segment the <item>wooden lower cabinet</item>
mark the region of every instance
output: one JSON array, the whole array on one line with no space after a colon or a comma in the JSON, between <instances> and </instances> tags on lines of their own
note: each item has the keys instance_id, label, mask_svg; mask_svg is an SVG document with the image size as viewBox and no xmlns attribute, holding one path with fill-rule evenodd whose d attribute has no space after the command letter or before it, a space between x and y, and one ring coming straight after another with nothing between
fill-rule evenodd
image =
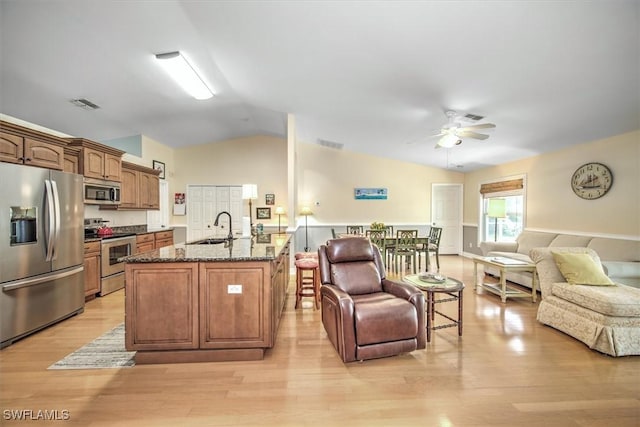
<instances>
[{"instance_id":1,"label":"wooden lower cabinet","mask_svg":"<svg viewBox=\"0 0 640 427\"><path fill-rule=\"evenodd\" d=\"M148 233L144 234L140 234L136 236L136 254L147 252L155 249L155 240L154 233Z\"/></svg>"},{"instance_id":2,"label":"wooden lower cabinet","mask_svg":"<svg viewBox=\"0 0 640 427\"><path fill-rule=\"evenodd\" d=\"M173 230L166 231L156 232L154 237L155 243L154 248L157 249L167 246L173 245Z\"/></svg>"},{"instance_id":3,"label":"wooden lower cabinet","mask_svg":"<svg viewBox=\"0 0 640 427\"><path fill-rule=\"evenodd\" d=\"M101 244L99 240L94 242L84 242L84 272L85 294L85 300L90 300L95 298L100 291L101 279Z\"/></svg>"},{"instance_id":4,"label":"wooden lower cabinet","mask_svg":"<svg viewBox=\"0 0 640 427\"><path fill-rule=\"evenodd\" d=\"M195 349L199 347L198 330L198 262L197 263L145 264L143 269L126 268L126 328L125 341L127 349L136 350L170 350Z\"/></svg>"},{"instance_id":5,"label":"wooden lower cabinet","mask_svg":"<svg viewBox=\"0 0 640 427\"><path fill-rule=\"evenodd\" d=\"M227 348L231 347L242 348L260 347L267 348L272 346L269 315L271 311L269 305L271 294L270 286L265 286L265 283L270 283L268 263L246 262L244 263L201 263L200 268L200 348Z\"/></svg>"},{"instance_id":6,"label":"wooden lower cabinet","mask_svg":"<svg viewBox=\"0 0 640 427\"><path fill-rule=\"evenodd\" d=\"M279 322L284 306L289 278L289 251L288 244L275 261L126 263L125 321L127 350L136 352L136 364L247 360L262 360L266 350L274 346Z\"/></svg>"}]
</instances>

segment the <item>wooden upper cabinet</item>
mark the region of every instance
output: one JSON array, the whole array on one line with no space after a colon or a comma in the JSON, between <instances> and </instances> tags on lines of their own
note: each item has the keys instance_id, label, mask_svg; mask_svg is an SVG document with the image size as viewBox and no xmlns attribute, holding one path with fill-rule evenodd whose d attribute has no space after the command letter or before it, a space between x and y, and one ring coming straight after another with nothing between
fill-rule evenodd
<instances>
[{"instance_id":1,"label":"wooden upper cabinet","mask_svg":"<svg viewBox=\"0 0 640 427\"><path fill-rule=\"evenodd\" d=\"M81 149L79 168L79 173L89 178L102 179L119 182L121 181L122 156L125 152L120 150L82 138L72 138L68 140L70 145L80 147Z\"/></svg>"},{"instance_id":2,"label":"wooden upper cabinet","mask_svg":"<svg viewBox=\"0 0 640 427\"><path fill-rule=\"evenodd\" d=\"M140 173L140 206L146 209L159 209L159 179L158 175L147 173Z\"/></svg>"},{"instance_id":3,"label":"wooden upper cabinet","mask_svg":"<svg viewBox=\"0 0 640 427\"><path fill-rule=\"evenodd\" d=\"M24 138L18 136L0 132L0 160L12 163L23 163L24 142Z\"/></svg>"},{"instance_id":4,"label":"wooden upper cabinet","mask_svg":"<svg viewBox=\"0 0 640 427\"><path fill-rule=\"evenodd\" d=\"M116 206L106 205L99 208L103 210L121 209L130 210L138 209L151 210L159 210L159 171L140 165L123 161L121 172L121 200L120 204Z\"/></svg>"},{"instance_id":5,"label":"wooden upper cabinet","mask_svg":"<svg viewBox=\"0 0 640 427\"><path fill-rule=\"evenodd\" d=\"M66 146L64 149L63 171L66 172L79 174L79 155L80 149L77 147Z\"/></svg>"},{"instance_id":6,"label":"wooden upper cabinet","mask_svg":"<svg viewBox=\"0 0 640 427\"><path fill-rule=\"evenodd\" d=\"M107 153L105 153L104 166L105 164L105 179L113 181L121 181L121 156L118 156Z\"/></svg>"},{"instance_id":7,"label":"wooden upper cabinet","mask_svg":"<svg viewBox=\"0 0 640 427\"><path fill-rule=\"evenodd\" d=\"M61 138L17 125L8 122L0 121L0 161L40 167L51 169L60 170L64 170L64 147L68 144Z\"/></svg>"},{"instance_id":8,"label":"wooden upper cabinet","mask_svg":"<svg viewBox=\"0 0 640 427\"><path fill-rule=\"evenodd\" d=\"M139 196L138 192L139 186L139 171L130 169L123 166L121 180L121 195L120 208L135 208L139 207Z\"/></svg>"},{"instance_id":9,"label":"wooden upper cabinet","mask_svg":"<svg viewBox=\"0 0 640 427\"><path fill-rule=\"evenodd\" d=\"M63 170L64 162L64 151L63 147L54 145L48 143L25 138L24 143L24 163L29 165L59 170Z\"/></svg>"}]
</instances>

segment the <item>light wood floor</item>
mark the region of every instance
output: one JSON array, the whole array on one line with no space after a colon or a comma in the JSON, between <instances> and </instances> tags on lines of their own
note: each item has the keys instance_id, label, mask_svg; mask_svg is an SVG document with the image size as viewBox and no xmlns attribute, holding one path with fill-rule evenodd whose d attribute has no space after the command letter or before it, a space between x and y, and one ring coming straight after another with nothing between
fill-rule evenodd
<instances>
[{"instance_id":1,"label":"light wood floor","mask_svg":"<svg viewBox=\"0 0 640 427\"><path fill-rule=\"evenodd\" d=\"M0 352L0 406L3 411L1 425L49 424L43 421L23 422L5 420L5 409L69 410L70 421L56 421L53 425L104 426L361 426L508 426L553 427L640 426L640 357L613 358L590 350L581 343L534 320L537 306L528 300L510 300L504 305L496 295L473 293L473 262L460 257L442 257L442 273L465 280L464 335L459 339L455 327L436 331L427 348L407 355L344 365L330 344L321 325L319 312L310 308L293 310L294 297L288 299L275 346L263 361L139 366L121 369L48 371L46 367L124 321L124 291L88 302L84 313L14 344Z\"/></svg>"}]
</instances>

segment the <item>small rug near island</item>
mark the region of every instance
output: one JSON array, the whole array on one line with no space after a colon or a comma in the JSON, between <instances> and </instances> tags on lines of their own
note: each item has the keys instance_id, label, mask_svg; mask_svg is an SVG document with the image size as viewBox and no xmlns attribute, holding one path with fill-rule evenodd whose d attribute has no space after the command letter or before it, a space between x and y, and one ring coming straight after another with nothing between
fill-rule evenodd
<instances>
[{"instance_id":1,"label":"small rug near island","mask_svg":"<svg viewBox=\"0 0 640 427\"><path fill-rule=\"evenodd\" d=\"M125 333L124 322L91 342L65 357L59 361L51 365L48 369L95 369L112 368L131 367L135 365L134 357L135 351L126 351L125 346Z\"/></svg>"}]
</instances>

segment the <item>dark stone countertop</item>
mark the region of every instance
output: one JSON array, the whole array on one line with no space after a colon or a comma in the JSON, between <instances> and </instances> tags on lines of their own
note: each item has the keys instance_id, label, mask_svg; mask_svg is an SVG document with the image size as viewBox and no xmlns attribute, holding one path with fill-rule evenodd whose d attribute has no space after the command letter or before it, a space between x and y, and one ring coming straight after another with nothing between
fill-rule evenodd
<instances>
[{"instance_id":1,"label":"dark stone countertop","mask_svg":"<svg viewBox=\"0 0 640 427\"><path fill-rule=\"evenodd\" d=\"M132 255L120 259L128 263L156 263L179 262L225 262L268 261L276 259L285 247L292 236L289 232L259 235L252 238L236 238L231 245L224 243L211 245L181 244L169 246L136 255Z\"/></svg>"},{"instance_id":2,"label":"dark stone countertop","mask_svg":"<svg viewBox=\"0 0 640 427\"><path fill-rule=\"evenodd\" d=\"M134 225L132 226L117 226L112 228L113 232L118 233L132 233L136 235L150 234L153 233L165 231L171 231L175 228L171 226L162 228L149 228L145 225ZM100 237L85 237L84 242L86 243L88 242L99 241L103 239Z\"/></svg>"}]
</instances>

